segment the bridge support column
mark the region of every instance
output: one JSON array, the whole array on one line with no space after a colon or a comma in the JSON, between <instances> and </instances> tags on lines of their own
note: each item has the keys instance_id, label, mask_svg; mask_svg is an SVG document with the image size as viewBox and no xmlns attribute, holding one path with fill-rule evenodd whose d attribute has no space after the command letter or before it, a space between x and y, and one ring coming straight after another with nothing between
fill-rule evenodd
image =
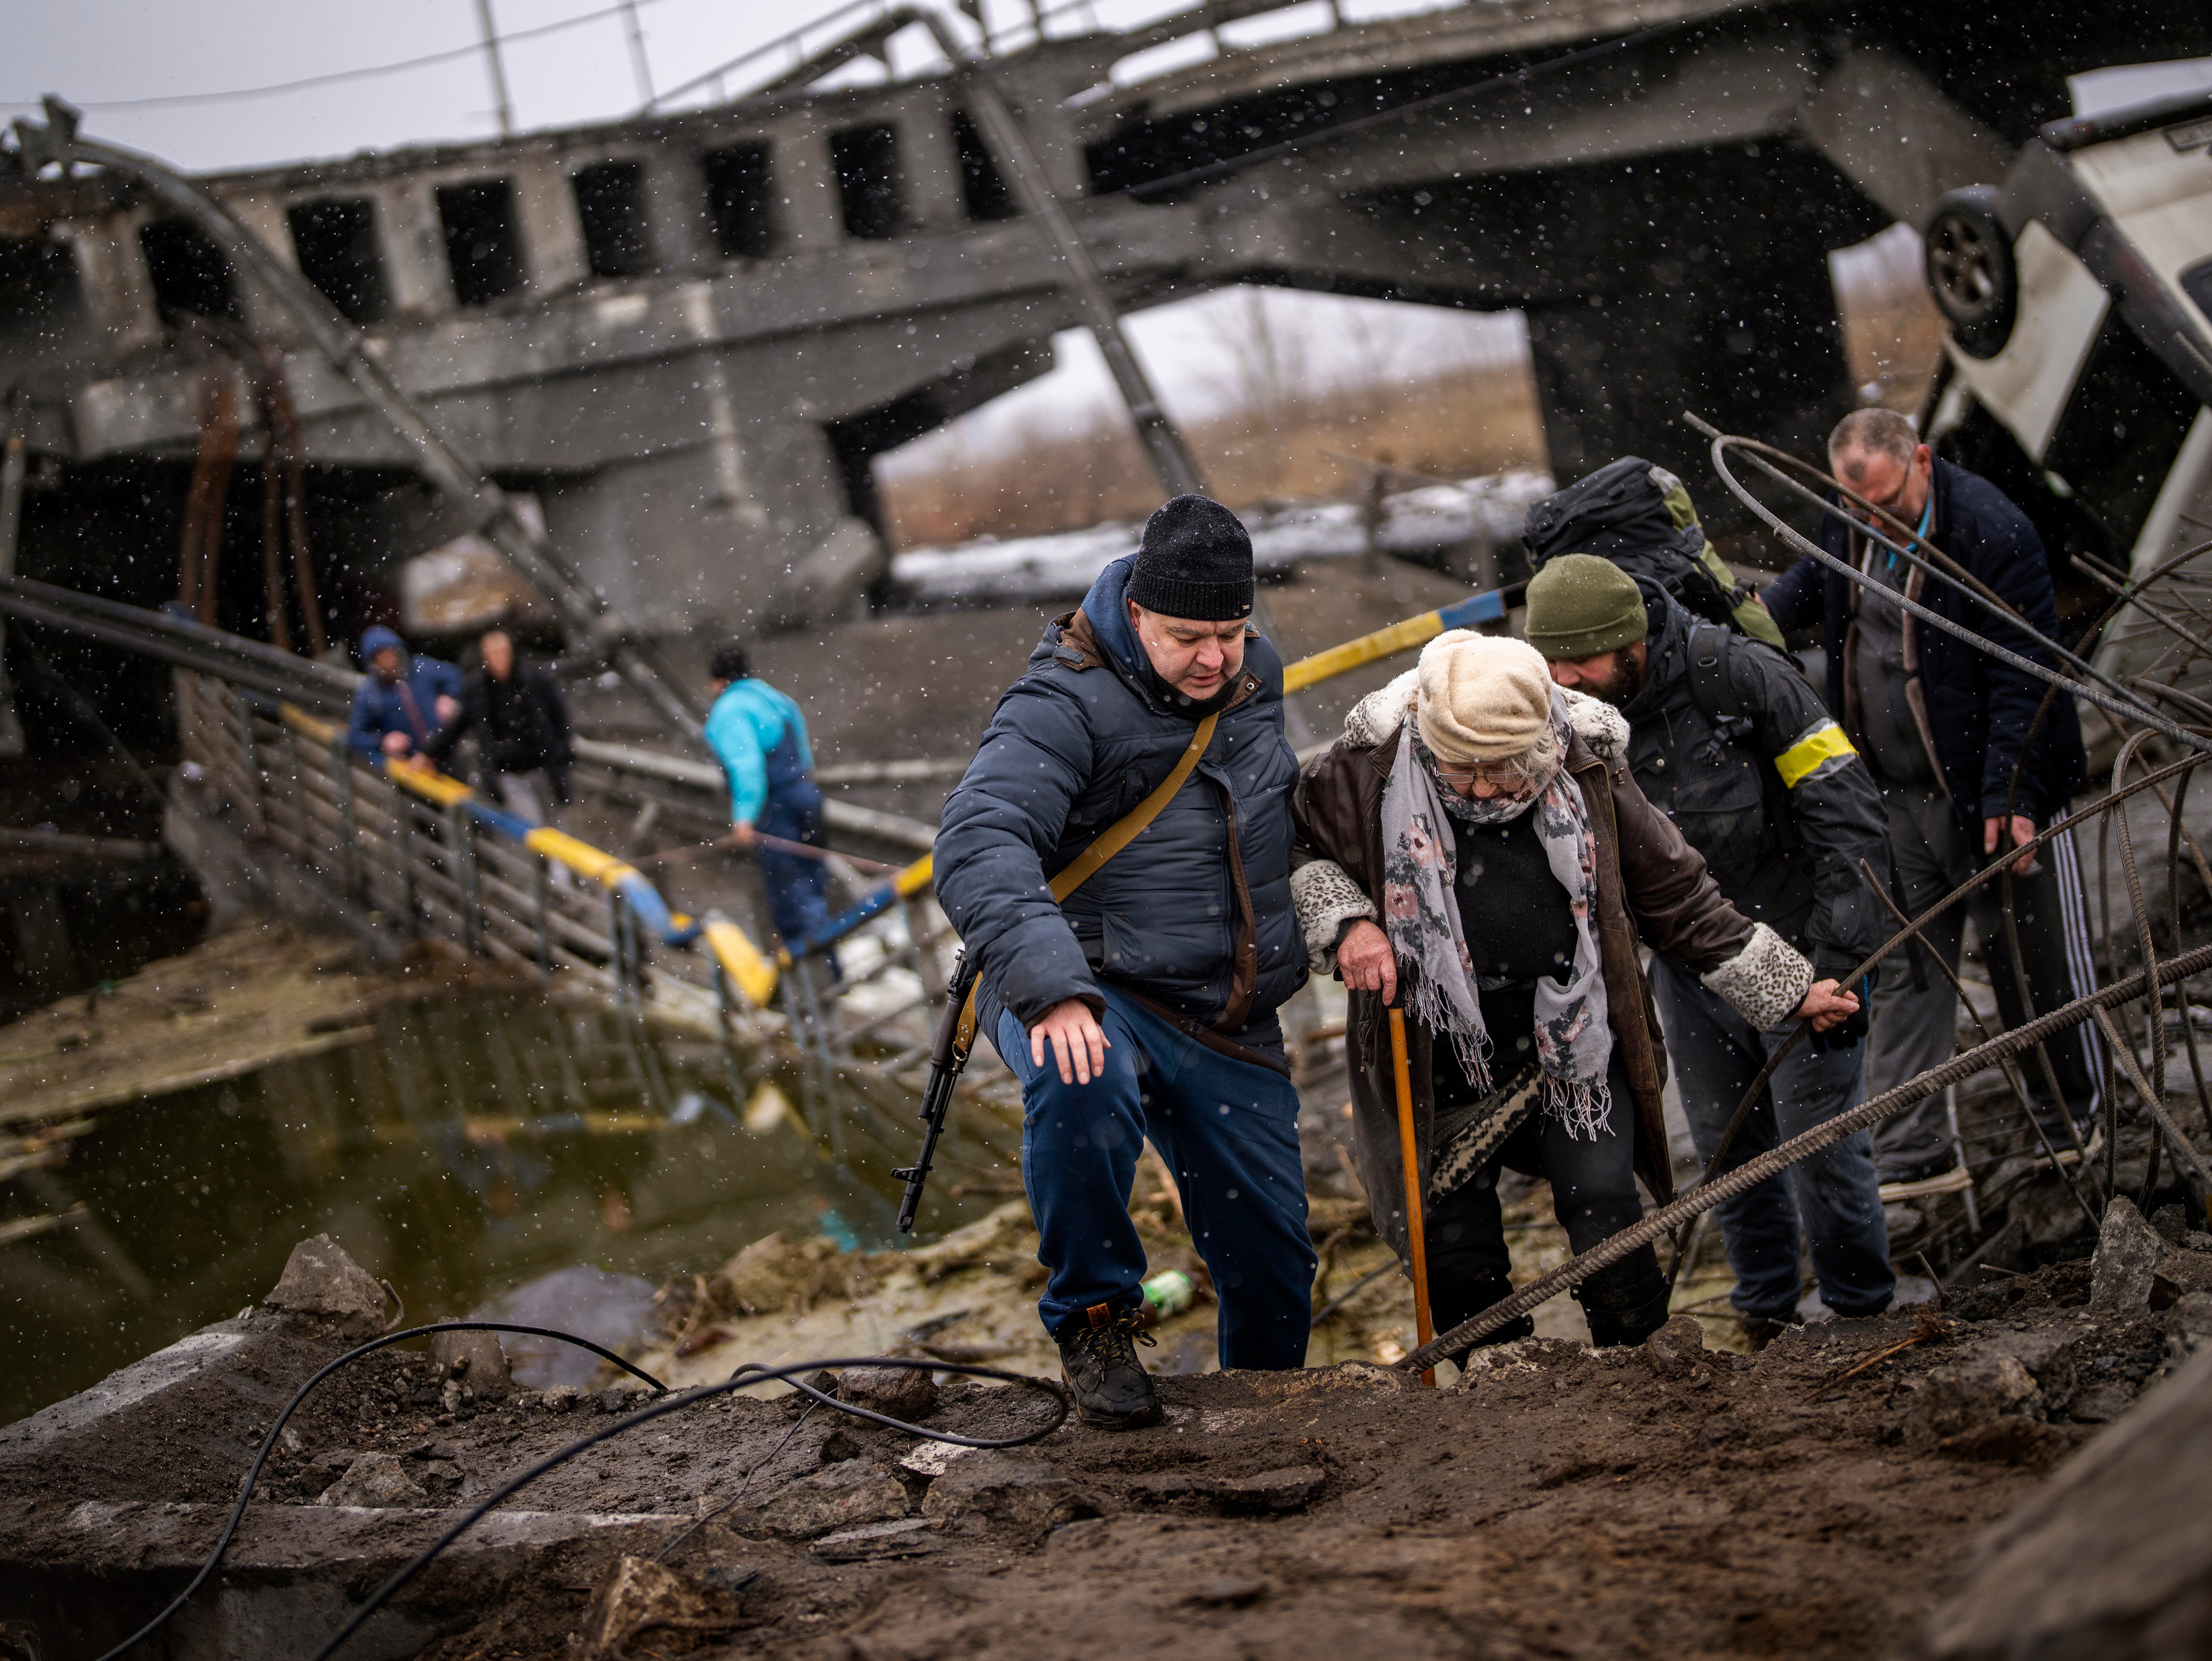
<instances>
[{"instance_id":1,"label":"bridge support column","mask_svg":"<svg viewBox=\"0 0 2212 1661\"><path fill-rule=\"evenodd\" d=\"M1623 454L1640 454L1680 474L1712 529L1732 529L1747 520L1711 472L1705 443L1680 418L1687 409L1721 426L1817 458L1829 425L1853 405L1824 245L1814 235L1785 234L1752 249L1700 246L1705 259L1669 251L1651 260L1637 285L1528 312L1534 366L1553 472L1563 485Z\"/></svg>"}]
</instances>

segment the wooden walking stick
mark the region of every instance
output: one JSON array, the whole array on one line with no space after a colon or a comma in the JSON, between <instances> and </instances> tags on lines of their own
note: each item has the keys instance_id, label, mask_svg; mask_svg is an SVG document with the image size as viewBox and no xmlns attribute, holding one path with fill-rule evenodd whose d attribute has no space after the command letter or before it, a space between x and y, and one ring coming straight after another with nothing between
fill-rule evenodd
<instances>
[{"instance_id":1,"label":"wooden walking stick","mask_svg":"<svg viewBox=\"0 0 2212 1661\"><path fill-rule=\"evenodd\" d=\"M1419 1345L1425 1347L1433 1334L1426 1279L1424 1227L1424 1201L1419 1177L1405 1019L1402 1008L1394 1003L1388 1010L1401 1141L1406 1209ZM1422 1384L1433 1389L1436 1377L1432 1366L1422 1373Z\"/></svg>"}]
</instances>

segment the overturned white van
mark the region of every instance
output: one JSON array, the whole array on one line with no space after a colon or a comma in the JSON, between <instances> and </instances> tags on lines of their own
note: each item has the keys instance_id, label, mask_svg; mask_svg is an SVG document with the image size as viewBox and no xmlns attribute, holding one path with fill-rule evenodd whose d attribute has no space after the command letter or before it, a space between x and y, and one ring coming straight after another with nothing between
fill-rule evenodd
<instances>
[{"instance_id":1,"label":"overturned white van","mask_svg":"<svg viewBox=\"0 0 2212 1661\"><path fill-rule=\"evenodd\" d=\"M2146 573L2188 548L2212 539L2212 96L2202 93L2101 116L2049 123L1998 183L1951 192L1936 205L1924 235L1929 289L1953 330L1921 426L1940 453L1992 479L2034 519L2051 552L2063 621L2083 625L2111 599L2111 579Z\"/></svg>"}]
</instances>

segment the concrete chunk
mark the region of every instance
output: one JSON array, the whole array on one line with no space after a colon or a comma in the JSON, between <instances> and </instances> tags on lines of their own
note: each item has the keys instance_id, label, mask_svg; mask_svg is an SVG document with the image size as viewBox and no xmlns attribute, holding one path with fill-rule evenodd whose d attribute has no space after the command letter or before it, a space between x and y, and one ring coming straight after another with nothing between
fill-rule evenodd
<instances>
[{"instance_id":1,"label":"concrete chunk","mask_svg":"<svg viewBox=\"0 0 2212 1661\"><path fill-rule=\"evenodd\" d=\"M848 1367L840 1373L837 1396L841 1401L908 1423L919 1422L936 1408L939 1390L926 1366L906 1368L875 1367Z\"/></svg>"},{"instance_id":2,"label":"concrete chunk","mask_svg":"<svg viewBox=\"0 0 2212 1661\"><path fill-rule=\"evenodd\" d=\"M1664 1378L1681 1378L1693 1371L1705 1358L1705 1348L1702 1326L1693 1315L1676 1315L1644 1339L1642 1348L1655 1373Z\"/></svg>"},{"instance_id":3,"label":"concrete chunk","mask_svg":"<svg viewBox=\"0 0 2212 1661\"><path fill-rule=\"evenodd\" d=\"M742 1611L738 1594L648 1559L624 1555L610 1567L597 1586L586 1628L586 1646L593 1658L619 1658L631 1655L630 1642L649 1632L710 1636L726 1632L738 1624ZM664 1643L642 1649L682 1647Z\"/></svg>"},{"instance_id":4,"label":"concrete chunk","mask_svg":"<svg viewBox=\"0 0 2212 1661\"><path fill-rule=\"evenodd\" d=\"M367 1336L383 1329L386 1298L380 1284L356 1264L331 1237L319 1234L296 1244L276 1286L264 1299L264 1306L287 1312L331 1320L349 1335Z\"/></svg>"},{"instance_id":5,"label":"concrete chunk","mask_svg":"<svg viewBox=\"0 0 2212 1661\"><path fill-rule=\"evenodd\" d=\"M479 1397L504 1396L511 1388L508 1364L497 1335L488 1331L447 1331L432 1335L430 1356L451 1381L457 1382Z\"/></svg>"},{"instance_id":6,"label":"concrete chunk","mask_svg":"<svg viewBox=\"0 0 2212 1661\"><path fill-rule=\"evenodd\" d=\"M2158 1268L2167 1248L2133 1203L2124 1196L2114 1196L2107 1208L2092 1267L2091 1308L2101 1311L2128 1311L2147 1307Z\"/></svg>"},{"instance_id":7,"label":"concrete chunk","mask_svg":"<svg viewBox=\"0 0 2212 1661\"><path fill-rule=\"evenodd\" d=\"M413 1508L428 1505L428 1492L412 1480L397 1455L369 1451L358 1456L335 1482L313 1502L320 1506L374 1508Z\"/></svg>"}]
</instances>

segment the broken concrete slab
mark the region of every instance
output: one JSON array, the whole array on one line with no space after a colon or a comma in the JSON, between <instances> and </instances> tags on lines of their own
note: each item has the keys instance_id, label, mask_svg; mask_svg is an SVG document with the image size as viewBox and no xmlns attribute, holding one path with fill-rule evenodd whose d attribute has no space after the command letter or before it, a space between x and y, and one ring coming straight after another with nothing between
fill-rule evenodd
<instances>
[{"instance_id":1,"label":"broken concrete slab","mask_svg":"<svg viewBox=\"0 0 2212 1661\"><path fill-rule=\"evenodd\" d=\"M293 1250L277 1285L262 1299L265 1307L329 1321L349 1336L368 1336L384 1329L386 1298L381 1285L356 1264L329 1235L319 1235L301 1241Z\"/></svg>"},{"instance_id":2,"label":"broken concrete slab","mask_svg":"<svg viewBox=\"0 0 2212 1661\"><path fill-rule=\"evenodd\" d=\"M834 1464L799 1482L778 1496L746 1514L741 1526L748 1532L763 1532L794 1539L807 1539L835 1530L905 1518L911 1510L905 1486L890 1467L870 1460L855 1458Z\"/></svg>"},{"instance_id":3,"label":"broken concrete slab","mask_svg":"<svg viewBox=\"0 0 2212 1661\"><path fill-rule=\"evenodd\" d=\"M1981 1541L1963 1587L1929 1621L1923 1641L1924 1653L1942 1661L2065 1661L2094 1655L2100 1661L2143 1661L2212 1652L2212 1531L2203 1526L2203 1474L2212 1459L2212 1353L2200 1354L2147 1395L2134 1415L2077 1455Z\"/></svg>"},{"instance_id":4,"label":"broken concrete slab","mask_svg":"<svg viewBox=\"0 0 2212 1661\"><path fill-rule=\"evenodd\" d=\"M2124 1196L2116 1196L2108 1204L2093 1262L2090 1306L2094 1311L2120 1312L2147 1307L2155 1276L2167 1247L2133 1203Z\"/></svg>"},{"instance_id":5,"label":"broken concrete slab","mask_svg":"<svg viewBox=\"0 0 2212 1661\"><path fill-rule=\"evenodd\" d=\"M1324 1488L1328 1473L1317 1466L1296 1466L1235 1478L1212 1478L1171 1472L1136 1477L1129 1484L1130 1499L1135 1503L1199 1511L1217 1515L1246 1515L1301 1511Z\"/></svg>"},{"instance_id":6,"label":"broken concrete slab","mask_svg":"<svg viewBox=\"0 0 2212 1661\"><path fill-rule=\"evenodd\" d=\"M398 1457L388 1453L369 1452L357 1455L338 1479L313 1502L319 1506L373 1508L416 1508L428 1504L428 1492L413 1480Z\"/></svg>"},{"instance_id":7,"label":"broken concrete slab","mask_svg":"<svg viewBox=\"0 0 2212 1661\"><path fill-rule=\"evenodd\" d=\"M931 1522L926 1518L908 1518L836 1532L817 1538L808 1549L823 1561L841 1562L925 1555L939 1549L939 1542L930 1534Z\"/></svg>"},{"instance_id":8,"label":"broken concrete slab","mask_svg":"<svg viewBox=\"0 0 2212 1661\"><path fill-rule=\"evenodd\" d=\"M933 1483L922 1504L923 1516L935 1521L955 1522L971 1518L1041 1532L1080 1518L1099 1514L1100 1508L1078 1485L1052 1464L1034 1457L987 1449L958 1462Z\"/></svg>"}]
</instances>

